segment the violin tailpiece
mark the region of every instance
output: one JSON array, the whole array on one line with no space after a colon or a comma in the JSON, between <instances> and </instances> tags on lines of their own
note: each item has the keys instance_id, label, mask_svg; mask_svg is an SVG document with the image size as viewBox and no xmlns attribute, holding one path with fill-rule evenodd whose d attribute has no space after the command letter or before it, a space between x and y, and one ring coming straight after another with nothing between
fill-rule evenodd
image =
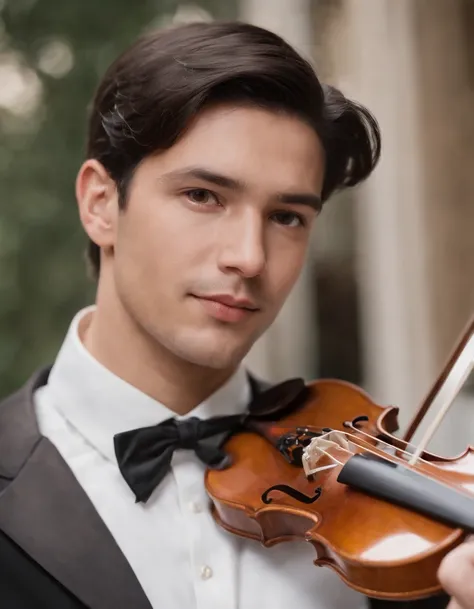
<instances>
[{"instance_id":1,"label":"violin tailpiece","mask_svg":"<svg viewBox=\"0 0 474 609\"><path fill-rule=\"evenodd\" d=\"M309 445L312 440L325 434L331 430L328 428L320 428L312 429L305 427L298 427L293 431L281 435L276 441L275 446L279 452L283 455L287 462L298 467L303 467L302 459L304 453L305 447Z\"/></svg>"}]
</instances>

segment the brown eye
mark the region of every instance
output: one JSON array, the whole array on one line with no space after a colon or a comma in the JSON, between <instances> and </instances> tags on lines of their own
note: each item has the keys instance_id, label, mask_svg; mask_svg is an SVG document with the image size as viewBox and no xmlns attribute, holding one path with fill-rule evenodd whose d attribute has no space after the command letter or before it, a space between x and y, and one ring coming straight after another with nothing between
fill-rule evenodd
<instances>
[{"instance_id":1,"label":"brown eye","mask_svg":"<svg viewBox=\"0 0 474 609\"><path fill-rule=\"evenodd\" d=\"M189 190L185 193L190 201L195 204L204 205L211 203L215 203L216 199L215 195L208 190L204 189L193 189Z\"/></svg>"},{"instance_id":2,"label":"brown eye","mask_svg":"<svg viewBox=\"0 0 474 609\"><path fill-rule=\"evenodd\" d=\"M299 215L291 212L280 212L273 214L273 216L279 224L290 227L291 228L295 227L304 226L305 222L303 218Z\"/></svg>"}]
</instances>

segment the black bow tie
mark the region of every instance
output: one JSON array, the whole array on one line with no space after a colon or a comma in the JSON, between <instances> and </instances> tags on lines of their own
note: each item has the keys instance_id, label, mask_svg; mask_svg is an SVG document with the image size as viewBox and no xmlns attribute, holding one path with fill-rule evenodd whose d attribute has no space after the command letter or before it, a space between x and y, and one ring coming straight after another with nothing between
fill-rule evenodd
<instances>
[{"instance_id":1,"label":"black bow tie","mask_svg":"<svg viewBox=\"0 0 474 609\"><path fill-rule=\"evenodd\" d=\"M231 464L230 458L221 447L223 441L233 433L244 428L248 419L278 419L300 404L306 389L303 379L290 379L255 395L250 404L246 414L217 417L201 420L196 417L179 420L172 418L150 427L141 428L114 435L114 444L118 465L123 477L135 495L137 502L146 502L170 469L173 452L178 449L194 450L196 455L208 468L223 469Z\"/></svg>"}]
</instances>

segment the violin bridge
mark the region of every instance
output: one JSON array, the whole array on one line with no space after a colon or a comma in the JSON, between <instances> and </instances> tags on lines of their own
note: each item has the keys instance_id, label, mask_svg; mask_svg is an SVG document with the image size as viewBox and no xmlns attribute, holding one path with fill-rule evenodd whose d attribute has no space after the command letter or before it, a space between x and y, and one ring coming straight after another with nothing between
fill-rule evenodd
<instances>
[{"instance_id":1,"label":"violin bridge","mask_svg":"<svg viewBox=\"0 0 474 609\"><path fill-rule=\"evenodd\" d=\"M303 449L302 460L302 465L306 476L309 477L319 472L339 466L345 464L340 461L329 451L334 449L338 451L342 450L346 451L350 451L350 446L348 441L343 432L331 431L318 437L314 437L307 446ZM323 462L327 460L331 462L328 464Z\"/></svg>"}]
</instances>

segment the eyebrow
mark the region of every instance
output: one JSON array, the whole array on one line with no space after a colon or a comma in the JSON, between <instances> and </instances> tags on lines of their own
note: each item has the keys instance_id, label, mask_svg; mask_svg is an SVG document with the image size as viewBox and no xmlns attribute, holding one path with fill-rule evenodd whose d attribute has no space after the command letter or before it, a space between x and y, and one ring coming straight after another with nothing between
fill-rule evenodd
<instances>
[{"instance_id":1,"label":"eyebrow","mask_svg":"<svg viewBox=\"0 0 474 609\"><path fill-rule=\"evenodd\" d=\"M313 208L316 212L320 212L322 208L322 201L320 197L314 194L310 193L282 193L277 196L277 198L281 203L292 204L305 205Z\"/></svg>"},{"instance_id":2,"label":"eyebrow","mask_svg":"<svg viewBox=\"0 0 474 609\"><path fill-rule=\"evenodd\" d=\"M221 187L236 191L243 191L246 185L241 181L231 177L219 174L201 167L190 167L179 170L172 171L162 176L162 179L169 180L175 180L185 178L196 178ZM274 197L281 203L287 204L304 205L312 208L317 212L321 212L322 204L321 198L317 195L312 193L285 192L287 193L279 193Z\"/></svg>"}]
</instances>

